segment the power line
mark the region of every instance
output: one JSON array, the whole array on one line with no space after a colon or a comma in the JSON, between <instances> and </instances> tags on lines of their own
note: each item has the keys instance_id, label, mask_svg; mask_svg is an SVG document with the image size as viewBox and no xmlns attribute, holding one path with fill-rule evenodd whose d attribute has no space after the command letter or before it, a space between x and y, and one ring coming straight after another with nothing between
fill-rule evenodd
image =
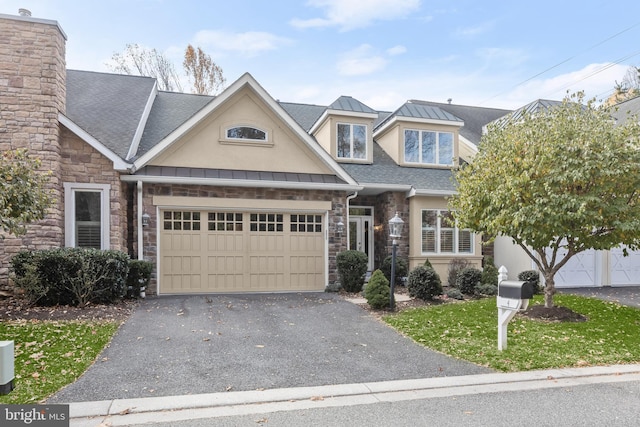
<instances>
[{"instance_id":1,"label":"power line","mask_svg":"<svg viewBox=\"0 0 640 427\"><path fill-rule=\"evenodd\" d=\"M487 102L502 95L534 79L539 76L548 72L572 60L578 56L583 54L607 42L640 25L640 21L631 26L613 35L570 57L538 73L495 95L481 102L480 101L480 106ZM630 55L629 57L637 55L637 54ZM592 74L587 77L590 77L595 74ZM582 79L578 81L585 80Z\"/></svg>"},{"instance_id":2,"label":"power line","mask_svg":"<svg viewBox=\"0 0 640 427\"><path fill-rule=\"evenodd\" d=\"M639 50L631 54L625 56L596 70L584 77L578 80L571 83L565 85L550 93L556 93L559 91L563 90L589 78L594 76L626 60L640 54L640 50Z\"/></svg>"}]
</instances>

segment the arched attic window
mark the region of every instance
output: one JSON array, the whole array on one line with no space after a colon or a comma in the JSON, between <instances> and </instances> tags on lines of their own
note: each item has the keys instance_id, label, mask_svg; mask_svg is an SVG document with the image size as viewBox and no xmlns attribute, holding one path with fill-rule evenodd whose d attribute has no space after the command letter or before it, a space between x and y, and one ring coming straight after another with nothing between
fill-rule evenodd
<instances>
[{"instance_id":1,"label":"arched attic window","mask_svg":"<svg viewBox=\"0 0 640 427\"><path fill-rule=\"evenodd\" d=\"M226 138L236 140L258 141L267 141L267 132L257 128L248 126L235 126L226 129Z\"/></svg>"}]
</instances>

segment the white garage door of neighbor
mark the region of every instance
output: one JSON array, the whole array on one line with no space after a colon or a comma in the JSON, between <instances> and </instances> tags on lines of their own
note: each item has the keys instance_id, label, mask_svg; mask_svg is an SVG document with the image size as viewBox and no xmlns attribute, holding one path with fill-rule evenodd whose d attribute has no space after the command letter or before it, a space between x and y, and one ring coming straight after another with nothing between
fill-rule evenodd
<instances>
[{"instance_id":1,"label":"white garage door of neighbor","mask_svg":"<svg viewBox=\"0 0 640 427\"><path fill-rule=\"evenodd\" d=\"M178 210L163 210L160 214L160 271L159 294L302 291L322 291L325 287L325 262L324 213L306 213L199 211L182 209Z\"/></svg>"},{"instance_id":2,"label":"white garage door of neighbor","mask_svg":"<svg viewBox=\"0 0 640 427\"><path fill-rule=\"evenodd\" d=\"M558 272L555 277L555 284L559 287L619 286L640 286L640 251L628 251L628 256L624 256L622 248L617 248L609 251L599 251L591 250L580 253L571 258Z\"/></svg>"},{"instance_id":3,"label":"white garage door of neighbor","mask_svg":"<svg viewBox=\"0 0 640 427\"><path fill-rule=\"evenodd\" d=\"M599 269L598 256L597 252L593 250L588 250L575 255L555 274L555 285L558 287L587 287L600 286L600 273ZM563 253L559 253L558 258L565 255Z\"/></svg>"}]
</instances>

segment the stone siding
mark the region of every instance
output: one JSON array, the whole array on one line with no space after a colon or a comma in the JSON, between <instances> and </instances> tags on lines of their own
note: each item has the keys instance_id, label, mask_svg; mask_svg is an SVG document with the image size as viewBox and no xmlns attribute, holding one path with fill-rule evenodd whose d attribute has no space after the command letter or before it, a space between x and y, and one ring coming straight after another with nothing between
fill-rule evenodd
<instances>
[{"instance_id":1,"label":"stone siding","mask_svg":"<svg viewBox=\"0 0 640 427\"><path fill-rule=\"evenodd\" d=\"M110 249L127 252L127 243L126 239L128 231L127 208L127 184L120 181L120 174L112 168L114 163L67 129L62 126L61 139L61 179L63 183L85 183L110 184Z\"/></svg>"},{"instance_id":2,"label":"stone siding","mask_svg":"<svg viewBox=\"0 0 640 427\"><path fill-rule=\"evenodd\" d=\"M15 16L8 18L0 17L0 151L21 148L29 148L29 154L42 160L42 171L52 171L52 176L48 185L54 202L45 219L29 226L26 235L21 238L6 236L0 243L0 285L7 285L8 263L13 255L22 249L43 249L61 246L64 242L63 229L64 220L63 213L62 183L60 179L60 152L58 115L65 112L66 91L65 36L56 22Z\"/></svg>"}]
</instances>

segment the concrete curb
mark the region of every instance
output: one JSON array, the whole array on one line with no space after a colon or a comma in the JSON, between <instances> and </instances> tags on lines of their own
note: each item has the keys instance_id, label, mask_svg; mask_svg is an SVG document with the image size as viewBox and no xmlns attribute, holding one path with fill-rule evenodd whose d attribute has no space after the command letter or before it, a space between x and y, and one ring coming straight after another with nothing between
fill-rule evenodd
<instances>
[{"instance_id":1,"label":"concrete curb","mask_svg":"<svg viewBox=\"0 0 640 427\"><path fill-rule=\"evenodd\" d=\"M515 390L561 387L603 382L640 381L640 364L543 370L511 373L497 373L463 376L320 386L206 394L70 403L71 424L75 426L87 426L106 421L112 426L140 424L156 421L170 422L183 420L298 409L366 404L384 401L392 401Z\"/></svg>"}]
</instances>

